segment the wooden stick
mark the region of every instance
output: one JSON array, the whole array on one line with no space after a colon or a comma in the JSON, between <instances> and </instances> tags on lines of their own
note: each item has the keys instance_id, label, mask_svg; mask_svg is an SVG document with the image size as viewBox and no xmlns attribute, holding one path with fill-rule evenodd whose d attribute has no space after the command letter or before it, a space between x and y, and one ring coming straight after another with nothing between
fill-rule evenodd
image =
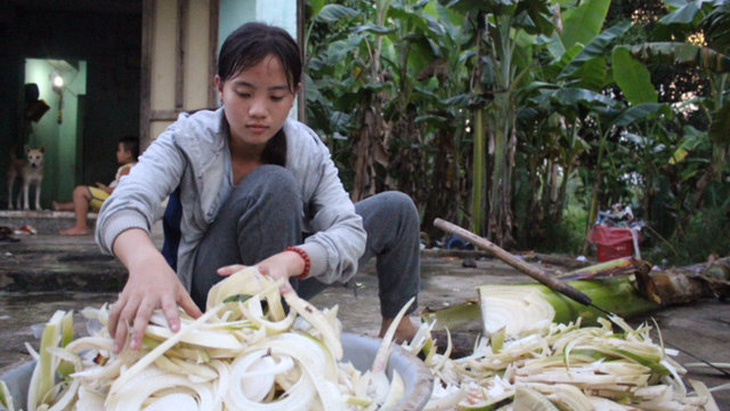
<instances>
[{"instance_id":1,"label":"wooden stick","mask_svg":"<svg viewBox=\"0 0 730 411\"><path fill-rule=\"evenodd\" d=\"M591 299L585 294L571 286L552 277L538 267L528 263L518 258L490 241L471 232L461 227L444 220L437 218L434 222L434 226L452 234L456 235L482 249L491 253L504 262L529 276L553 290L561 293L585 305L593 306ZM605 311L595 306L594 307L602 311Z\"/></svg>"}]
</instances>

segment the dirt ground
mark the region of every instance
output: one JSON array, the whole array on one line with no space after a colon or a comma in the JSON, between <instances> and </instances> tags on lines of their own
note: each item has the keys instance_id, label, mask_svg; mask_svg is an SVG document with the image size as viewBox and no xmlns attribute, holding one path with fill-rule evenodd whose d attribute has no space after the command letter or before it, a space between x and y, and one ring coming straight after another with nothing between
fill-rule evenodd
<instances>
[{"instance_id":1,"label":"dirt ground","mask_svg":"<svg viewBox=\"0 0 730 411\"><path fill-rule=\"evenodd\" d=\"M39 343L33 332L57 310L79 310L85 307L113 301L125 278L123 267L117 262L99 254L91 237L69 238L50 235L24 237L20 243L5 243L0 246L0 331L0 374L29 359L24 346L25 341L37 348ZM688 364L704 361L730 363L730 304L709 299L686 305L665 309L630 321L634 324L655 319L667 345L682 350L676 359L681 363ZM422 257L422 281L418 307L439 309L477 298L475 287L482 284L506 283L511 284L533 282L529 278L496 259L478 259L475 268L463 268L461 258L446 256L442 253L424 253ZM339 315L345 331L374 337L379 329L379 310L374 263L369 263L347 287L330 287L314 298L313 303L320 307L339 306ZM689 376L701 380L711 387L729 383L730 378L711 368L689 368ZM455 331L455 340L462 350L469 350L480 331L478 325ZM730 389L713 393L720 409L730 409ZM84 331L79 321L78 332Z\"/></svg>"}]
</instances>

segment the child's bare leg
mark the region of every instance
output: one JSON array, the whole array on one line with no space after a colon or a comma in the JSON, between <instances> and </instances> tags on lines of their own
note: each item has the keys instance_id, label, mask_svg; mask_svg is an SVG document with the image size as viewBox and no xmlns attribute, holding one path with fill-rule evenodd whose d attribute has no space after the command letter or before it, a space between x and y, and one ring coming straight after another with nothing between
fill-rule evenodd
<instances>
[{"instance_id":1,"label":"child's bare leg","mask_svg":"<svg viewBox=\"0 0 730 411\"><path fill-rule=\"evenodd\" d=\"M52 203L52 209L55 211L74 211L74 204L73 202L63 203L58 203L54 201Z\"/></svg>"},{"instance_id":2,"label":"child's bare leg","mask_svg":"<svg viewBox=\"0 0 730 411\"><path fill-rule=\"evenodd\" d=\"M80 235L84 235L88 234L87 219L89 204L92 198L88 187L84 186L77 186L74 191L73 196L73 207L76 218L76 222L74 226L66 230L61 231L60 234L69 236Z\"/></svg>"}]
</instances>

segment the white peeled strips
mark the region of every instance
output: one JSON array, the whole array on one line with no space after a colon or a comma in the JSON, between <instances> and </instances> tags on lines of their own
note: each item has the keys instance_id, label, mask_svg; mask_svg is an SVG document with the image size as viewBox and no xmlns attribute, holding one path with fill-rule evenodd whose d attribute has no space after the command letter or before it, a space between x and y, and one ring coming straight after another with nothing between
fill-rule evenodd
<instances>
[{"instance_id":1,"label":"white peeled strips","mask_svg":"<svg viewBox=\"0 0 730 411\"><path fill-rule=\"evenodd\" d=\"M394 369L390 383L389 390L382 404L382 408L387 409L394 406L405 394L405 385L403 380L399 373Z\"/></svg>"},{"instance_id":2,"label":"white peeled strips","mask_svg":"<svg viewBox=\"0 0 730 411\"><path fill-rule=\"evenodd\" d=\"M536 391L523 385L518 385L515 390L514 400L512 404L513 409L523 411L557 411L559 410L547 397Z\"/></svg>"},{"instance_id":3,"label":"white peeled strips","mask_svg":"<svg viewBox=\"0 0 730 411\"><path fill-rule=\"evenodd\" d=\"M75 399L81 382L77 380L72 380L70 384L64 386L63 384L57 384L56 387L60 388L60 391L55 393L53 404L49 409L51 411L59 411L68 409ZM78 356L58 347L49 347L45 350L47 351L56 358L71 363L75 369L79 369L82 367L81 360Z\"/></svg>"},{"instance_id":4,"label":"white peeled strips","mask_svg":"<svg viewBox=\"0 0 730 411\"><path fill-rule=\"evenodd\" d=\"M210 366L216 370L218 374L218 378L212 382L213 384L215 396L215 400L214 409L222 409L224 400L230 386L230 368L228 363L220 360L214 360L210 362Z\"/></svg>"},{"instance_id":5,"label":"white peeled strips","mask_svg":"<svg viewBox=\"0 0 730 411\"><path fill-rule=\"evenodd\" d=\"M104 409L104 403L105 397L96 391L86 387L85 385L81 385L77 392L77 401L75 405L77 410L100 410Z\"/></svg>"},{"instance_id":6,"label":"white peeled strips","mask_svg":"<svg viewBox=\"0 0 730 411\"><path fill-rule=\"evenodd\" d=\"M67 313L58 309L44 327L42 335L40 348L38 353L39 357L33 371L30 382L27 400L27 406L29 410L34 410L39 407L43 407L43 402L45 398L52 397L51 392L55 386L55 376L60 360L47 349L60 346L62 336L62 324L65 318L73 315L72 312Z\"/></svg>"},{"instance_id":7,"label":"white peeled strips","mask_svg":"<svg viewBox=\"0 0 730 411\"><path fill-rule=\"evenodd\" d=\"M250 321L259 327L265 329L267 335L271 335L284 332L290 329L294 323L296 316L294 312L290 312L286 317L278 321L270 321L266 319L262 307L260 298L256 295L241 304L243 308L242 311Z\"/></svg>"},{"instance_id":8,"label":"white peeled strips","mask_svg":"<svg viewBox=\"0 0 730 411\"><path fill-rule=\"evenodd\" d=\"M614 375L598 374L590 370L578 368L564 369L549 369L538 373L533 371L532 373L523 375L518 374L520 380L527 382L572 384L582 388L594 388L609 384L617 384L627 386L642 386L647 385L649 374L627 375Z\"/></svg>"},{"instance_id":9,"label":"white peeled strips","mask_svg":"<svg viewBox=\"0 0 730 411\"><path fill-rule=\"evenodd\" d=\"M315 391L314 384L306 374L301 374L299 380L287 391L286 395L277 400L265 403L250 400L243 395L239 395L241 391L228 390L224 402L228 410L253 411L265 410L276 411L282 410L289 411L304 411L309 410L314 398Z\"/></svg>"},{"instance_id":10,"label":"white peeled strips","mask_svg":"<svg viewBox=\"0 0 730 411\"><path fill-rule=\"evenodd\" d=\"M203 383L211 381L218 377L218 373L210 367L204 364L194 364L178 358L171 358L164 355L157 358L154 363L158 367L163 370L170 373L184 375L193 382L199 383Z\"/></svg>"},{"instance_id":11,"label":"white peeled strips","mask_svg":"<svg viewBox=\"0 0 730 411\"><path fill-rule=\"evenodd\" d=\"M102 382L106 382L110 384L119 376L122 370L142 358L145 352L130 350L124 350L119 356L111 360L103 366L90 366L82 371L75 372L72 376L73 378L87 380L92 384L96 386ZM113 344L113 339L109 341Z\"/></svg>"},{"instance_id":12,"label":"white peeled strips","mask_svg":"<svg viewBox=\"0 0 730 411\"><path fill-rule=\"evenodd\" d=\"M368 397L372 397L375 401L380 402L384 401L388 394L390 387L390 383L385 372L377 372L369 371L365 373L364 378L366 378L368 384L366 393Z\"/></svg>"},{"instance_id":13,"label":"white peeled strips","mask_svg":"<svg viewBox=\"0 0 730 411\"><path fill-rule=\"evenodd\" d=\"M216 315L224 306L220 305L208 311L192 323L188 325L181 324L181 329L171 337L160 344L134 364L131 368L122 373L120 377L115 381L111 387L107 402L115 396L135 375L143 370L172 347L178 343L186 336L196 329L196 327L204 323Z\"/></svg>"},{"instance_id":14,"label":"white peeled strips","mask_svg":"<svg viewBox=\"0 0 730 411\"><path fill-rule=\"evenodd\" d=\"M717 404L712 396L710 391L706 385L701 381L690 378L688 382L689 382L693 389L694 388L696 393L699 398L704 399L704 406L706 411L718 411L720 410ZM722 385L714 388L722 389Z\"/></svg>"},{"instance_id":15,"label":"white peeled strips","mask_svg":"<svg viewBox=\"0 0 730 411\"><path fill-rule=\"evenodd\" d=\"M289 307L302 317L319 332L325 344L334 357L336 361L342 360L343 350L339 336L335 328L324 315L307 301L301 298L291 291L283 295Z\"/></svg>"},{"instance_id":16,"label":"white peeled strips","mask_svg":"<svg viewBox=\"0 0 730 411\"><path fill-rule=\"evenodd\" d=\"M501 287L497 286L479 287L480 307L485 335L489 338L504 328L508 336L523 336L541 332L549 327L555 316L555 310L544 298L539 291L531 289L512 286Z\"/></svg>"},{"instance_id":17,"label":"white peeled strips","mask_svg":"<svg viewBox=\"0 0 730 411\"><path fill-rule=\"evenodd\" d=\"M68 351L75 354L78 354L86 350L93 350L99 352L105 351L107 353L112 351L113 347L113 340L106 337L96 337L90 336L88 337L82 337L71 342L64 348Z\"/></svg>"},{"instance_id":18,"label":"white peeled strips","mask_svg":"<svg viewBox=\"0 0 730 411\"><path fill-rule=\"evenodd\" d=\"M278 364L274 360L271 355L267 354L267 350L258 350L238 358L231 364L230 371L230 381L229 389L235 397L244 397L251 401L260 402L267 396L274 387L275 376L280 373L285 372L292 368L294 364L290 358L284 356Z\"/></svg>"},{"instance_id":19,"label":"white peeled strips","mask_svg":"<svg viewBox=\"0 0 730 411\"><path fill-rule=\"evenodd\" d=\"M281 301L279 294L279 288L275 280L268 276L261 275L257 267L246 267L213 286L208 294L206 305L207 310L219 305L231 297L239 295L251 296L258 295L267 302L269 314L272 321L279 321L286 316Z\"/></svg>"},{"instance_id":20,"label":"white peeled strips","mask_svg":"<svg viewBox=\"0 0 730 411\"><path fill-rule=\"evenodd\" d=\"M391 344L395 336L395 333L399 325L408 309L413 303L416 297L412 297L400 310L393 320L383 336L383 341L378 350L374 358L371 370L376 373L379 372L384 372L387 365L391 349Z\"/></svg>"},{"instance_id":21,"label":"white peeled strips","mask_svg":"<svg viewBox=\"0 0 730 411\"><path fill-rule=\"evenodd\" d=\"M118 388L115 394L107 397L104 408L108 411L118 410L123 411L141 409L145 403L150 402L150 398L157 394L161 394L156 398L161 398L168 394L185 394L196 402L198 410L214 410L215 401L214 394L214 387L211 383L205 384L192 382L184 375L168 373L154 365L150 365L137 373L134 378Z\"/></svg>"},{"instance_id":22,"label":"white peeled strips","mask_svg":"<svg viewBox=\"0 0 730 411\"><path fill-rule=\"evenodd\" d=\"M593 406L588 398L580 389L573 385L565 384L528 384L529 387L547 396L550 401L561 409L568 409L574 411L593 411Z\"/></svg>"},{"instance_id":23,"label":"white peeled strips","mask_svg":"<svg viewBox=\"0 0 730 411\"><path fill-rule=\"evenodd\" d=\"M0 406L4 406L6 408L11 411L15 410L13 397L10 392L9 388L4 380L0 380Z\"/></svg>"},{"instance_id":24,"label":"white peeled strips","mask_svg":"<svg viewBox=\"0 0 730 411\"><path fill-rule=\"evenodd\" d=\"M445 389L439 379L437 377L434 382L433 394L429 401L424 408L425 411L432 411L456 409L459 403L469 395L468 384L452 385L448 385Z\"/></svg>"},{"instance_id":25,"label":"white peeled strips","mask_svg":"<svg viewBox=\"0 0 730 411\"><path fill-rule=\"evenodd\" d=\"M81 310L81 314L88 320L95 320L102 324L105 328L107 326L108 322L109 313L108 304L104 303L100 308L86 307Z\"/></svg>"},{"instance_id":26,"label":"white peeled strips","mask_svg":"<svg viewBox=\"0 0 730 411\"><path fill-rule=\"evenodd\" d=\"M239 350L241 346L240 342L232 334L225 332L208 331L198 329L192 330L180 339L180 341L186 343L202 347L227 350ZM177 334L172 332L168 329L170 328L153 325L148 325L144 335L160 340L166 340L171 338Z\"/></svg>"},{"instance_id":27,"label":"white peeled strips","mask_svg":"<svg viewBox=\"0 0 730 411\"><path fill-rule=\"evenodd\" d=\"M206 303L206 311L223 303L227 298L241 294L252 295L258 293L263 287L262 281L257 273L258 271L253 267L247 267L229 276L223 281L217 282L209 291Z\"/></svg>"},{"instance_id":28,"label":"white peeled strips","mask_svg":"<svg viewBox=\"0 0 730 411\"><path fill-rule=\"evenodd\" d=\"M168 411L172 410L177 411L196 411L199 409L197 403L193 397L179 393L174 393L163 397L152 402L143 409L146 411Z\"/></svg>"},{"instance_id":29,"label":"white peeled strips","mask_svg":"<svg viewBox=\"0 0 730 411\"><path fill-rule=\"evenodd\" d=\"M344 400L337 387L337 364L329 350L318 341L311 337L292 333L285 333L263 340L255 348L266 348L274 355L282 356L289 355L301 368L302 374L307 375L313 382L323 408L327 411L331 410L336 411L344 408Z\"/></svg>"},{"instance_id":30,"label":"white peeled strips","mask_svg":"<svg viewBox=\"0 0 730 411\"><path fill-rule=\"evenodd\" d=\"M589 400L594 411L635 411L636 408L620 404L609 399L601 397L593 396L587 396L588 400Z\"/></svg>"},{"instance_id":31,"label":"white peeled strips","mask_svg":"<svg viewBox=\"0 0 730 411\"><path fill-rule=\"evenodd\" d=\"M253 269L241 274L253 283L250 295L225 287L219 295L243 296L217 305L195 321L182 312L180 332L170 333L165 316L157 310L153 313L140 350L132 350L127 347L118 354L113 353L113 341L106 327L89 327L90 337L78 338L61 349L58 338L47 338L49 344L36 355L40 360L44 351L53 371L62 363L66 377L44 390L37 389L42 379L38 375L35 391L39 406L31 410L65 409L94 410L267 410L303 411L373 410L384 403L398 403L405 387L396 375L391 383L383 373L364 375L350 364L338 363L337 357L343 355L340 340L341 326L337 317L337 308L322 311L293 295L290 314L274 318L271 301L281 300L276 282ZM47 329L49 335L62 336L61 342L66 341L64 324L59 313ZM108 308L83 310L97 325L108 320ZM379 387L376 398L371 396L375 384ZM297 319L307 326L296 327Z\"/></svg>"},{"instance_id":32,"label":"white peeled strips","mask_svg":"<svg viewBox=\"0 0 730 411\"><path fill-rule=\"evenodd\" d=\"M56 399L54 405L47 410L51 411L61 411L69 409L71 405L75 400L80 383L79 381L74 380L67 386L60 397Z\"/></svg>"}]
</instances>

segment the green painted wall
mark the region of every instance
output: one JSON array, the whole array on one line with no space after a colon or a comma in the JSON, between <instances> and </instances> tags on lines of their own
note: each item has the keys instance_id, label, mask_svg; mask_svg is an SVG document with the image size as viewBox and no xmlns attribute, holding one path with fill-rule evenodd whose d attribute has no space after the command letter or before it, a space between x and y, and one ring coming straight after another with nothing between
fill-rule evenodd
<instances>
[{"instance_id":1,"label":"green painted wall","mask_svg":"<svg viewBox=\"0 0 730 411\"><path fill-rule=\"evenodd\" d=\"M256 0L220 0L219 13L219 21L218 36L219 40L218 51L226 37L237 28L244 23L256 20Z\"/></svg>"},{"instance_id":2,"label":"green painted wall","mask_svg":"<svg viewBox=\"0 0 730 411\"><path fill-rule=\"evenodd\" d=\"M275 25L286 29L296 40L297 36L297 4L296 0L221 0L220 4L219 37L220 41L219 48L225 38L238 27L246 22L257 21Z\"/></svg>"}]
</instances>

